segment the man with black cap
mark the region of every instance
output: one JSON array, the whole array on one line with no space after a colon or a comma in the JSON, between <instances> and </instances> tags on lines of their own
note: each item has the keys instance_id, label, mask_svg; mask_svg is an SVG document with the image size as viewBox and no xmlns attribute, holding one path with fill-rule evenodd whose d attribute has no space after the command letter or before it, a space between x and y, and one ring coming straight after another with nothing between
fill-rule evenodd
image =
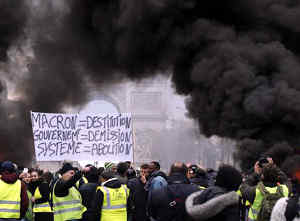
<instances>
[{"instance_id":1,"label":"man with black cap","mask_svg":"<svg viewBox=\"0 0 300 221\"><path fill-rule=\"evenodd\" d=\"M12 162L8 161L2 162L1 168L0 191L0 220L12 221L20 219L24 217L26 212L28 208L29 202L28 197L26 191L26 185L22 181L18 180L17 169Z\"/></svg>"},{"instance_id":2,"label":"man with black cap","mask_svg":"<svg viewBox=\"0 0 300 221\"><path fill-rule=\"evenodd\" d=\"M83 205L81 196L79 192L75 187L75 183L82 177L81 172L76 170L70 163L65 163L59 172L61 174L61 178L54 184L53 197L53 201L54 221L76 221L82 219L82 215L86 209Z\"/></svg>"}]
</instances>

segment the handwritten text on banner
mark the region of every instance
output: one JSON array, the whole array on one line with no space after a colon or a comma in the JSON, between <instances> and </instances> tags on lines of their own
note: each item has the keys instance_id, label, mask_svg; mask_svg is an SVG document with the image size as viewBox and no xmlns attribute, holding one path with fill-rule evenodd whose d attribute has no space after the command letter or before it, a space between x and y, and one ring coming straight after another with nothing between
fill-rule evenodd
<instances>
[{"instance_id":1,"label":"handwritten text on banner","mask_svg":"<svg viewBox=\"0 0 300 221\"><path fill-rule=\"evenodd\" d=\"M79 160L112 161L132 161L133 157L133 144L132 121L130 114L57 114L31 112L31 116L35 148L36 160L41 161Z\"/></svg>"}]
</instances>

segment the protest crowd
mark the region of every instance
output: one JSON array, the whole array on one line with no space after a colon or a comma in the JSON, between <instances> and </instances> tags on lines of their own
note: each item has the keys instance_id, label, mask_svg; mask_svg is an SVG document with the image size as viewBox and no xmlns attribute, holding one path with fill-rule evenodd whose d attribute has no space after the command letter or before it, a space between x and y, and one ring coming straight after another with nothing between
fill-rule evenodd
<instances>
[{"instance_id":1,"label":"protest crowd","mask_svg":"<svg viewBox=\"0 0 300 221\"><path fill-rule=\"evenodd\" d=\"M291 174L285 174L276 165L270 157L263 157L256 162L252 170L246 173L242 173L231 165L221 165L217 171L188 163L177 162L172 165L168 173L161 171L160 164L154 161L136 168L129 162L111 163L105 163L103 167L98 168L90 164L82 168L75 168L69 163L65 162L57 173L43 171L38 168L22 169L10 161L1 162L0 197L0 220L45 221L93 221L188 221L193 220L224 221L293 221L300 220L300 164L295 164ZM300 162L298 158L295 162Z\"/></svg>"}]
</instances>

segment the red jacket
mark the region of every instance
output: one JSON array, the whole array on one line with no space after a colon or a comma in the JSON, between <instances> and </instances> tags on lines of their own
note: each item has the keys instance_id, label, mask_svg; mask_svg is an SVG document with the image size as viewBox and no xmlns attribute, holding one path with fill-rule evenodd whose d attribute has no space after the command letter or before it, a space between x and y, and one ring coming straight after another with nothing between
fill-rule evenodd
<instances>
[{"instance_id":1,"label":"red jacket","mask_svg":"<svg viewBox=\"0 0 300 221\"><path fill-rule=\"evenodd\" d=\"M29 205L29 201L27 193L27 189L25 183L24 184L21 180L21 202L20 215L22 219L25 215ZM10 184L14 184L18 179L18 177L16 173L10 173L6 171L5 170L2 174L1 179L3 181L6 183Z\"/></svg>"}]
</instances>

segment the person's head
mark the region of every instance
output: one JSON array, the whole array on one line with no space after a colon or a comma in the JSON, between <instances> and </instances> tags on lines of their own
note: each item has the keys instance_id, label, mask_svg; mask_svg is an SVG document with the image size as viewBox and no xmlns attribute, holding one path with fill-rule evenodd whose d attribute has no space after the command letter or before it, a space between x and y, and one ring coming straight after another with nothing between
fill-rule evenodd
<instances>
[{"instance_id":1,"label":"person's head","mask_svg":"<svg viewBox=\"0 0 300 221\"><path fill-rule=\"evenodd\" d=\"M70 163L67 163L63 164L63 165L59 172L61 175L62 180L67 181L69 181L75 174L75 169Z\"/></svg>"},{"instance_id":2,"label":"person's head","mask_svg":"<svg viewBox=\"0 0 300 221\"><path fill-rule=\"evenodd\" d=\"M111 168L111 173L112 171L115 175L117 172L117 166L114 164Z\"/></svg>"},{"instance_id":3,"label":"person's head","mask_svg":"<svg viewBox=\"0 0 300 221\"><path fill-rule=\"evenodd\" d=\"M19 176L19 179L23 181L24 183L29 184L31 180L30 175L30 174L26 172L22 172Z\"/></svg>"},{"instance_id":4,"label":"person's head","mask_svg":"<svg viewBox=\"0 0 300 221\"><path fill-rule=\"evenodd\" d=\"M202 177L206 177L207 175L205 169L199 167L197 171L196 176L197 178Z\"/></svg>"},{"instance_id":5,"label":"person's head","mask_svg":"<svg viewBox=\"0 0 300 221\"><path fill-rule=\"evenodd\" d=\"M114 178L114 173L111 171L105 171L101 174L100 179L101 183L103 183L109 180L110 179Z\"/></svg>"},{"instance_id":6,"label":"person's head","mask_svg":"<svg viewBox=\"0 0 300 221\"><path fill-rule=\"evenodd\" d=\"M267 158L269 157L267 157L263 156L259 158L258 162L258 166L261 168L262 168L266 165L270 163L269 162Z\"/></svg>"},{"instance_id":7,"label":"person's head","mask_svg":"<svg viewBox=\"0 0 300 221\"><path fill-rule=\"evenodd\" d=\"M181 174L185 176L187 175L188 169L184 163L180 162L175 162L177 163L172 164L169 175L172 176L170 175L177 174Z\"/></svg>"},{"instance_id":8,"label":"person's head","mask_svg":"<svg viewBox=\"0 0 300 221\"><path fill-rule=\"evenodd\" d=\"M142 166L141 164L140 170L140 174L141 176L145 176L146 178L149 177L150 174L149 169L149 165L147 164L143 164Z\"/></svg>"},{"instance_id":9,"label":"person's head","mask_svg":"<svg viewBox=\"0 0 300 221\"><path fill-rule=\"evenodd\" d=\"M149 170L150 174L151 174L156 171L159 171L160 170L160 166L159 162L155 161L153 161L149 163Z\"/></svg>"},{"instance_id":10,"label":"person's head","mask_svg":"<svg viewBox=\"0 0 300 221\"><path fill-rule=\"evenodd\" d=\"M279 170L276 165L272 164L267 164L263 166L262 171L261 177L264 183L265 182L275 184L278 182L279 182Z\"/></svg>"},{"instance_id":11,"label":"person's head","mask_svg":"<svg viewBox=\"0 0 300 221\"><path fill-rule=\"evenodd\" d=\"M51 172L47 171L48 172L44 172L41 177L43 181L47 182L49 185L50 183L51 182L53 178L53 174Z\"/></svg>"},{"instance_id":12,"label":"person's head","mask_svg":"<svg viewBox=\"0 0 300 221\"><path fill-rule=\"evenodd\" d=\"M105 170L108 171L113 171L111 172L115 173L117 172L117 168L115 164L111 162L106 162L104 165Z\"/></svg>"},{"instance_id":13,"label":"person's head","mask_svg":"<svg viewBox=\"0 0 300 221\"><path fill-rule=\"evenodd\" d=\"M127 163L128 167L128 168L132 168L132 164L131 161L124 161Z\"/></svg>"},{"instance_id":14,"label":"person's head","mask_svg":"<svg viewBox=\"0 0 300 221\"><path fill-rule=\"evenodd\" d=\"M89 170L85 175L85 176L87 179L89 183L97 183L99 179L98 171L96 167L92 166L91 167L90 165Z\"/></svg>"},{"instance_id":15,"label":"person's head","mask_svg":"<svg viewBox=\"0 0 300 221\"><path fill-rule=\"evenodd\" d=\"M118 162L117 169L117 173L121 176L126 176L126 175L128 168L129 168L127 163L125 162L120 162L119 164Z\"/></svg>"},{"instance_id":16,"label":"person's head","mask_svg":"<svg viewBox=\"0 0 300 221\"><path fill-rule=\"evenodd\" d=\"M34 169L34 171L33 169L30 173L31 178L31 182L35 182L39 180L39 175L38 171Z\"/></svg>"},{"instance_id":17,"label":"person's head","mask_svg":"<svg viewBox=\"0 0 300 221\"><path fill-rule=\"evenodd\" d=\"M104 167L100 167L96 170L98 171L98 176L100 176L104 171L105 170Z\"/></svg>"},{"instance_id":18,"label":"person's head","mask_svg":"<svg viewBox=\"0 0 300 221\"><path fill-rule=\"evenodd\" d=\"M90 169L92 166L93 165L87 164L82 170L82 171L85 176L89 173Z\"/></svg>"},{"instance_id":19,"label":"person's head","mask_svg":"<svg viewBox=\"0 0 300 221\"><path fill-rule=\"evenodd\" d=\"M189 179L194 178L197 176L198 169L199 169L197 165L191 165L188 167L188 171L187 176Z\"/></svg>"},{"instance_id":20,"label":"person's head","mask_svg":"<svg viewBox=\"0 0 300 221\"><path fill-rule=\"evenodd\" d=\"M129 181L129 179L132 179L137 177L137 173L136 172L133 168L129 168L127 171L127 175L126 175Z\"/></svg>"},{"instance_id":21,"label":"person's head","mask_svg":"<svg viewBox=\"0 0 300 221\"><path fill-rule=\"evenodd\" d=\"M233 167L229 165L221 165L219 169L217 174L216 179L215 185L220 187L224 188L229 191L234 191L238 190L239 187L242 182L242 176L240 172L236 169Z\"/></svg>"},{"instance_id":22,"label":"person's head","mask_svg":"<svg viewBox=\"0 0 300 221\"><path fill-rule=\"evenodd\" d=\"M14 164L10 161L6 161L2 163L1 166L1 170L2 172L11 173L16 173L17 171L17 169Z\"/></svg>"}]
</instances>

